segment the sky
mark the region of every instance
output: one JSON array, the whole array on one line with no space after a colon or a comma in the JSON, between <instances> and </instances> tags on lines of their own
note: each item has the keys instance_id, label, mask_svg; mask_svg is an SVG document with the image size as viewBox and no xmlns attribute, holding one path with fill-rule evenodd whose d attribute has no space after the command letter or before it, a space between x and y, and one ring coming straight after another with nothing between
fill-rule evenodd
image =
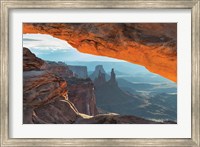
<instances>
[{"instance_id":1,"label":"sky","mask_svg":"<svg viewBox=\"0 0 200 147\"><path fill-rule=\"evenodd\" d=\"M119 60L111 58L101 56L97 56L83 53L80 52L76 49L69 45L66 41L55 38L49 35L37 34L24 34L23 37L23 47L27 47L28 48L37 56L45 60L54 61L65 61L63 62L72 61L100 61L119 62L124 60Z\"/></svg>"}]
</instances>

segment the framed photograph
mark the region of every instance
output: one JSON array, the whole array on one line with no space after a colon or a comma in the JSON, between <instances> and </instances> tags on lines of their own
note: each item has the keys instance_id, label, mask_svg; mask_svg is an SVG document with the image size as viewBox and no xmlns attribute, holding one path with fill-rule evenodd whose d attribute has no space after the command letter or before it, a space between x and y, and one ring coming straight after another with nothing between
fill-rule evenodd
<instances>
[{"instance_id":1,"label":"framed photograph","mask_svg":"<svg viewBox=\"0 0 200 147\"><path fill-rule=\"evenodd\" d=\"M166 0L160 1L80 1L2 1L1 3L1 48L0 52L1 102L1 146L154 146L200 146L199 126L200 122L199 111L199 91L200 87L199 70L200 52L199 37L200 1L170 1Z\"/></svg>"}]
</instances>

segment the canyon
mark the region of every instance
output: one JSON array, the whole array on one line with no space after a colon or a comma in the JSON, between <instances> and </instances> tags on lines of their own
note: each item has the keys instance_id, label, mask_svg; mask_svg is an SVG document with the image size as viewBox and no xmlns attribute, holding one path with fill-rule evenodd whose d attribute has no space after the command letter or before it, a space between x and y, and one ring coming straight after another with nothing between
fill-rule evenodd
<instances>
[{"instance_id":1,"label":"canyon","mask_svg":"<svg viewBox=\"0 0 200 147\"><path fill-rule=\"evenodd\" d=\"M92 81L88 78L84 79L80 79L73 75L73 73L66 64L53 62L45 61L37 57L27 48L23 48L23 123L26 124L86 124L121 123L136 123L143 124L141 123L149 124L153 123L154 124L159 122L152 121L141 118L134 116L125 115L123 116L115 113L99 114L98 109L96 103L96 99L94 91L95 86ZM111 79L109 82L111 85L116 84L114 76L114 69L111 73Z\"/></svg>"},{"instance_id":2,"label":"canyon","mask_svg":"<svg viewBox=\"0 0 200 147\"><path fill-rule=\"evenodd\" d=\"M150 71L154 73L158 74L175 82L177 81L177 23L23 23L23 34L30 33L36 34L36 33L53 35L51 36L67 41L71 46L84 53L110 57L127 61L133 63L141 65L145 67Z\"/></svg>"},{"instance_id":3,"label":"canyon","mask_svg":"<svg viewBox=\"0 0 200 147\"><path fill-rule=\"evenodd\" d=\"M115 71L115 69L119 70L121 68L115 62L115 68L109 68L111 70L110 75L104 71L109 67L105 68L101 65L97 65L94 72L90 76L94 76L95 94L99 113L106 113L110 112L115 113L122 115L132 115L141 117L147 119L165 121L169 120L175 123L177 118L177 113L176 88L168 86L163 83L156 83L140 82L131 82L131 80L127 80L125 76L120 77L119 74L123 75L124 71L120 70L121 71Z\"/></svg>"}]
</instances>

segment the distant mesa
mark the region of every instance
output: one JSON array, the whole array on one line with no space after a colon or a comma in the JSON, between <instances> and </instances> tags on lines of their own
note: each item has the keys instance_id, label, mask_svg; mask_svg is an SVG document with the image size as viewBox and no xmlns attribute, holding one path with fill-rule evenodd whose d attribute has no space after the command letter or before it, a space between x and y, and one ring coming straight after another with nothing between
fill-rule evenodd
<instances>
[{"instance_id":1,"label":"distant mesa","mask_svg":"<svg viewBox=\"0 0 200 147\"><path fill-rule=\"evenodd\" d=\"M91 80L93 80L94 82L95 78L97 78L99 76L99 72L100 72L105 75L105 79L107 80L111 77L107 74L106 75L105 69L104 71L103 65L97 65L95 68L94 72L89 76Z\"/></svg>"},{"instance_id":2,"label":"distant mesa","mask_svg":"<svg viewBox=\"0 0 200 147\"><path fill-rule=\"evenodd\" d=\"M95 86L97 87L102 85L106 83L105 74L106 73L102 73L100 69L99 72L99 74L97 78L95 78L94 83Z\"/></svg>"},{"instance_id":3,"label":"distant mesa","mask_svg":"<svg viewBox=\"0 0 200 147\"><path fill-rule=\"evenodd\" d=\"M51 61L47 61L48 64L46 66L46 70L47 70L56 75L65 79L65 78L72 77L73 77L73 73L66 64L62 62L57 62L59 63Z\"/></svg>"},{"instance_id":4,"label":"distant mesa","mask_svg":"<svg viewBox=\"0 0 200 147\"><path fill-rule=\"evenodd\" d=\"M113 86L117 86L118 88L118 84L116 80L116 76L114 71L114 67L113 69L112 67L111 74L110 78L107 82L105 77L106 73L104 72L103 74L101 70L102 69L104 68L100 68L99 73L97 78L95 78L94 83L95 86L98 87L103 85L106 84L110 85L112 87Z\"/></svg>"},{"instance_id":5,"label":"distant mesa","mask_svg":"<svg viewBox=\"0 0 200 147\"><path fill-rule=\"evenodd\" d=\"M84 79L88 78L88 75L87 66L82 66L68 65L69 69L73 72L74 76L78 78L83 78Z\"/></svg>"}]
</instances>

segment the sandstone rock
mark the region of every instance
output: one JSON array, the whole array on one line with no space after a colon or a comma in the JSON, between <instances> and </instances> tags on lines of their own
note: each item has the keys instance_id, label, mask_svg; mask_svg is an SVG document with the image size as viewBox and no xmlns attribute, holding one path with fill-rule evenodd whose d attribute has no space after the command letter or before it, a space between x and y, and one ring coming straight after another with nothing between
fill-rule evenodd
<instances>
[{"instance_id":1,"label":"sandstone rock","mask_svg":"<svg viewBox=\"0 0 200 147\"><path fill-rule=\"evenodd\" d=\"M26 71L23 75L24 80L23 85L23 102L24 112L23 110L24 116L24 123L73 123L79 115L77 110L69 100L67 100L67 82L62 79L52 74L45 71ZM61 101L61 100L65 100L66 101Z\"/></svg>"},{"instance_id":2,"label":"sandstone rock","mask_svg":"<svg viewBox=\"0 0 200 147\"><path fill-rule=\"evenodd\" d=\"M76 23L78 24L70 23L23 23L23 33L34 33L49 34L55 37L66 41L75 48L82 52L97 55L106 56L123 60L144 66L152 72L156 73L169 79L176 82L177 78L177 23Z\"/></svg>"},{"instance_id":3,"label":"sandstone rock","mask_svg":"<svg viewBox=\"0 0 200 147\"><path fill-rule=\"evenodd\" d=\"M56 98L63 97L63 99L67 99L67 82L62 79L52 74L45 71L27 71L23 73L23 101L26 105L33 107L37 107L46 103L51 100Z\"/></svg>"},{"instance_id":4,"label":"sandstone rock","mask_svg":"<svg viewBox=\"0 0 200 147\"><path fill-rule=\"evenodd\" d=\"M23 48L23 70L25 71L36 70L40 70L45 64L45 63L42 59L38 58L33 54L31 53L29 49L25 48Z\"/></svg>"},{"instance_id":5,"label":"sandstone rock","mask_svg":"<svg viewBox=\"0 0 200 147\"><path fill-rule=\"evenodd\" d=\"M23 124L33 124L34 123L33 120L33 107L27 106L24 104L23 105Z\"/></svg>"},{"instance_id":6,"label":"sandstone rock","mask_svg":"<svg viewBox=\"0 0 200 147\"><path fill-rule=\"evenodd\" d=\"M98 112L96 106L96 100L94 92L94 86L91 80L89 79L82 79L72 78L67 80L68 82L68 95L69 99L75 106L80 113L83 113L88 115L92 115L92 116L97 114Z\"/></svg>"},{"instance_id":7,"label":"sandstone rock","mask_svg":"<svg viewBox=\"0 0 200 147\"><path fill-rule=\"evenodd\" d=\"M33 122L36 123L41 123L41 121L42 119L43 123L50 124L54 123L55 124L70 124L74 123L77 118L80 117L77 110L71 102L67 100L63 100L55 99L55 100L35 109L34 108L35 116L37 116L37 119L34 119ZM40 121L38 121L39 119Z\"/></svg>"},{"instance_id":8,"label":"sandstone rock","mask_svg":"<svg viewBox=\"0 0 200 147\"><path fill-rule=\"evenodd\" d=\"M74 77L72 77L73 74L69 68L66 64L57 63L53 62L48 62L48 66L45 68L49 71L57 76L62 77L68 84L67 88L68 90L68 95L69 99L75 106L80 113L83 113L89 115L96 115L98 112L96 106L96 101L94 93L94 86L91 80L89 79L84 79L86 78L81 79ZM76 66L76 71L78 72L78 71L82 70L82 66L81 69L77 69L80 66ZM85 66L83 71L85 72ZM85 77L84 75L81 76ZM87 69L86 70L87 72Z\"/></svg>"},{"instance_id":9,"label":"sandstone rock","mask_svg":"<svg viewBox=\"0 0 200 147\"><path fill-rule=\"evenodd\" d=\"M46 63L42 60L38 58L33 54L26 48L23 49L24 53L23 70L24 68L23 77L23 124L38 123L71 123L75 122L76 118L80 116L78 111L72 103L68 100L67 89L67 82L60 77L53 74L53 72L58 73L61 71L65 73L67 72L61 67L57 67L50 65ZM51 68L56 67L53 69Z\"/></svg>"},{"instance_id":10,"label":"sandstone rock","mask_svg":"<svg viewBox=\"0 0 200 147\"><path fill-rule=\"evenodd\" d=\"M82 117L81 116L78 111L89 115L93 115L97 114L96 102L94 94L94 87L90 79L78 79L72 77L73 73L69 69L66 64L59 62L60 63L52 62L47 62L47 63L42 60L38 58L26 48L24 48L25 56L24 61L23 84L23 123L73 123L78 117ZM70 100L68 99L68 95L67 88L70 92ZM70 81L70 86L68 86L66 81ZM35 64L29 64L33 62Z\"/></svg>"}]
</instances>

